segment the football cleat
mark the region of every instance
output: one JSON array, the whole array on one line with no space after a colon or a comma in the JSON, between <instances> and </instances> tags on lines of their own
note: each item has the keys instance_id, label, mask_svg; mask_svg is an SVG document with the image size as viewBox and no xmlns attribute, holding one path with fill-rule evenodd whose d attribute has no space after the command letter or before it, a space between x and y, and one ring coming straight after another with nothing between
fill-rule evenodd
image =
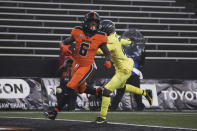
<instances>
[{"instance_id":1,"label":"football cleat","mask_svg":"<svg viewBox=\"0 0 197 131\"><path fill-rule=\"evenodd\" d=\"M95 123L100 124L107 123L106 119L105 119L101 117L97 117L96 121L95 122Z\"/></svg>"},{"instance_id":2,"label":"football cleat","mask_svg":"<svg viewBox=\"0 0 197 131\"><path fill-rule=\"evenodd\" d=\"M57 111L53 110L54 111L44 112L44 116L48 118L48 119L55 120L55 119L57 115Z\"/></svg>"},{"instance_id":3,"label":"football cleat","mask_svg":"<svg viewBox=\"0 0 197 131\"><path fill-rule=\"evenodd\" d=\"M145 90L146 92L146 96L145 97L148 101L151 106L153 101L152 94L152 90Z\"/></svg>"}]
</instances>

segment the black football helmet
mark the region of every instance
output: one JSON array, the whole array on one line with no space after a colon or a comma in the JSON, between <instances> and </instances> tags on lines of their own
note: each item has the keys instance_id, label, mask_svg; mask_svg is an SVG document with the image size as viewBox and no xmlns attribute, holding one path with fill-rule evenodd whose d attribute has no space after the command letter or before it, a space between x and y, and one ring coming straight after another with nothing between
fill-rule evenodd
<instances>
[{"instance_id":1,"label":"black football helmet","mask_svg":"<svg viewBox=\"0 0 197 131\"><path fill-rule=\"evenodd\" d=\"M99 30L103 32L107 33L108 36L113 33L115 32L115 24L110 20L102 20L100 23Z\"/></svg>"},{"instance_id":2,"label":"black football helmet","mask_svg":"<svg viewBox=\"0 0 197 131\"><path fill-rule=\"evenodd\" d=\"M87 13L84 18L83 21L83 28L87 30L85 31L93 32L98 30L99 28L100 21L100 17L98 13L93 11L92 11L88 13ZM97 23L96 27L91 27L91 23L90 25L91 21L93 21Z\"/></svg>"}]
</instances>

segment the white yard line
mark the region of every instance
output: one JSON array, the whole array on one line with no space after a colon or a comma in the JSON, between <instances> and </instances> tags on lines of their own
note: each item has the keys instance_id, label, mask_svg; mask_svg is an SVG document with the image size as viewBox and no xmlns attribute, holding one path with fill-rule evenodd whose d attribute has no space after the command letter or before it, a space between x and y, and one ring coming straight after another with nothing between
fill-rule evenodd
<instances>
[{"instance_id":1,"label":"white yard line","mask_svg":"<svg viewBox=\"0 0 197 131\"><path fill-rule=\"evenodd\" d=\"M136 124L132 124L122 123L108 122L108 124L121 125L131 126L142 127L149 127L158 128L169 129L184 130L193 131L197 131L197 129L189 128L184 128L174 127L160 126L145 125ZM78 120L74 120L60 119L56 119L56 121L64 121L79 122L83 122L88 123L93 121L86 121ZM34 118L20 117L2 117L5 118L20 118L25 119L40 120L47 120L49 119L39 118Z\"/></svg>"},{"instance_id":2,"label":"white yard line","mask_svg":"<svg viewBox=\"0 0 197 131\"><path fill-rule=\"evenodd\" d=\"M155 114L153 115L157 114L162 115L167 115L171 114L174 115L172 114L177 115L184 115L182 114L195 115L193 114L197 115L197 112L126 112L122 111L118 112L118 111L116 112L109 112L109 114L145 114L150 115ZM10 113L15 114L25 114L40 113L38 114L42 113L42 111L38 112L40 111L36 112L32 111L25 112L27 111L24 112L10 111L11 112L7 111L3 111L1 112L0 113L1 114L5 114L9 113L10 115ZM60 113L65 114L73 114L71 113L80 114L87 114L92 113L90 114L94 113L98 114L99 112L100 111L88 112L63 112L65 111L59 113L62 114Z\"/></svg>"}]
</instances>

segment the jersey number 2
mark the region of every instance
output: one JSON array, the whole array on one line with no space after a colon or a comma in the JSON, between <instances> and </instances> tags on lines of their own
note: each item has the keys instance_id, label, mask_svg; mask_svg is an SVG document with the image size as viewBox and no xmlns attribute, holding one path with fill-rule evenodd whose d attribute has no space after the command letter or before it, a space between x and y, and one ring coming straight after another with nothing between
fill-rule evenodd
<instances>
[{"instance_id":1,"label":"jersey number 2","mask_svg":"<svg viewBox=\"0 0 197 131\"><path fill-rule=\"evenodd\" d=\"M81 56L86 56L88 52L88 47L89 49L90 45L86 43L82 43L80 46L79 53Z\"/></svg>"}]
</instances>

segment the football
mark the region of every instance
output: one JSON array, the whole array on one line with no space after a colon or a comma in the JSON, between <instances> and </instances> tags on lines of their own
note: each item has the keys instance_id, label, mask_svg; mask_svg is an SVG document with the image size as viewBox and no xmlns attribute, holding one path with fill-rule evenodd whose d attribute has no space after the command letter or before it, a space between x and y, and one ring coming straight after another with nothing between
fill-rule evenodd
<instances>
[{"instance_id":1,"label":"football","mask_svg":"<svg viewBox=\"0 0 197 131\"><path fill-rule=\"evenodd\" d=\"M60 88L56 88L56 93L60 94L61 92L62 94L62 89Z\"/></svg>"}]
</instances>

